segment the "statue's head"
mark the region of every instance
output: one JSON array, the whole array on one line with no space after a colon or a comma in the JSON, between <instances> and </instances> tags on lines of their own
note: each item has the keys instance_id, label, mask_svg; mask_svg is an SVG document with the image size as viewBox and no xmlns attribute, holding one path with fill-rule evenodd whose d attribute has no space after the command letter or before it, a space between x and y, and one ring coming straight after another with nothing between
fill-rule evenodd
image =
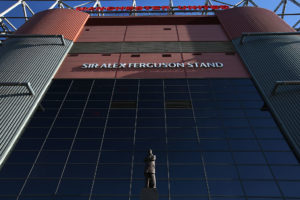
<instances>
[{"instance_id":1,"label":"statue's head","mask_svg":"<svg viewBox=\"0 0 300 200\"><path fill-rule=\"evenodd\" d=\"M149 155L153 154L152 153L152 149L149 149L148 152Z\"/></svg>"}]
</instances>

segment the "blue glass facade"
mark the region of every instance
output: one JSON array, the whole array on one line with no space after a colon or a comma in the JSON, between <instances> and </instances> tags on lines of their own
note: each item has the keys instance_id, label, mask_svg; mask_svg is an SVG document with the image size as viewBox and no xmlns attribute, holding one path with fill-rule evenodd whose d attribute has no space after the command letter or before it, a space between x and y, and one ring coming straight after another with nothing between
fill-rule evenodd
<instances>
[{"instance_id":1,"label":"blue glass facade","mask_svg":"<svg viewBox=\"0 0 300 200\"><path fill-rule=\"evenodd\" d=\"M157 184L160 200L223 200L300 199L300 165L268 111L262 111L263 102L250 79L121 79L92 80L86 79L74 80L54 80L42 102L43 109L37 110L13 151L6 161L0 172L0 199L41 200L96 200L100 199L111 200L127 199L137 200L144 185L144 158L148 149L152 148L157 157Z\"/></svg>"}]
</instances>

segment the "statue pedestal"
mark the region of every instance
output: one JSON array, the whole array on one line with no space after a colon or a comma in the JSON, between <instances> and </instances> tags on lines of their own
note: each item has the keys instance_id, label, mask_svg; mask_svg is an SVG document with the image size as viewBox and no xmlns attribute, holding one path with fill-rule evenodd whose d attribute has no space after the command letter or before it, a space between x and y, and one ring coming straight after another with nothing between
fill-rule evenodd
<instances>
[{"instance_id":1,"label":"statue pedestal","mask_svg":"<svg viewBox=\"0 0 300 200\"><path fill-rule=\"evenodd\" d=\"M158 200L158 192L156 188L143 188L141 192L141 193L140 197L141 196L140 200Z\"/></svg>"}]
</instances>

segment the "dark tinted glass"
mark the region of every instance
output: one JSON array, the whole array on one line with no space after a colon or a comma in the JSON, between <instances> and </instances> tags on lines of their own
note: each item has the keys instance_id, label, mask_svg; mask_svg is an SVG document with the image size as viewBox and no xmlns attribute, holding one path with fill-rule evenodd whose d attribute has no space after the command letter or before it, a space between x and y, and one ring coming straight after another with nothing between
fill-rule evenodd
<instances>
[{"instance_id":1,"label":"dark tinted glass","mask_svg":"<svg viewBox=\"0 0 300 200\"><path fill-rule=\"evenodd\" d=\"M260 110L264 103L250 79L130 79L86 80L54 80L50 88L41 103L44 108L37 109L32 119L0 171L0 199L46 200L96 200L100 199L115 200L123 199L138 200L144 185L144 161L148 149L152 149L156 157L156 176L159 199L164 200L174 199L203 200L250 200L299 199L300 165L268 111Z\"/></svg>"}]
</instances>

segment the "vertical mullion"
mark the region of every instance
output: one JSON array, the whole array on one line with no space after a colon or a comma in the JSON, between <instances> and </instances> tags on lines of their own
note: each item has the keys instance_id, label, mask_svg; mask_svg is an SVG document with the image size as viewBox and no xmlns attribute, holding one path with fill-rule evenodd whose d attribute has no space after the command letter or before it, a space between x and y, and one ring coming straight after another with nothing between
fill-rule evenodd
<instances>
[{"instance_id":1,"label":"vertical mullion","mask_svg":"<svg viewBox=\"0 0 300 200\"><path fill-rule=\"evenodd\" d=\"M197 123L194 109L193 105L193 101L192 99L190 87L188 79L186 79L187 81L188 91L190 99L192 110L193 117L195 125L197 136L198 144L201 145L201 142L199 134L198 127ZM208 180L206 168L205 158L204 160L203 152L201 151L200 151L202 163L205 179L208 195L208 199L211 200L211 196L210 191Z\"/></svg>"},{"instance_id":2,"label":"vertical mullion","mask_svg":"<svg viewBox=\"0 0 300 200\"><path fill-rule=\"evenodd\" d=\"M95 80L93 80L92 84L89 91L85 104L83 108L82 115L81 113L80 119L78 123L78 125L76 129L74 137L72 142L71 145L69 152L67 156L67 158L64 165L63 170L59 179L58 185L57 185L56 189L55 194L57 194L59 187L61 183L62 178L64 174L68 161L73 148L78 131L81 124L82 119L88 102L89 100L90 95L94 85Z\"/></svg>"},{"instance_id":3,"label":"vertical mullion","mask_svg":"<svg viewBox=\"0 0 300 200\"><path fill-rule=\"evenodd\" d=\"M113 99L116 82L116 79L114 79L113 89L112 92L109 105L108 110L106 117L105 123L103 131L101 143L99 149L99 151L96 164L93 180L91 187L90 196L89 194L89 199L93 198L92 197L92 195L94 187L96 177L97 173L100 160L102 148L104 140L107 127L107 125L108 121L111 108L111 106Z\"/></svg>"},{"instance_id":4,"label":"vertical mullion","mask_svg":"<svg viewBox=\"0 0 300 200\"><path fill-rule=\"evenodd\" d=\"M73 80L70 84L68 89L62 101L61 100L61 104L57 111L57 112L51 125L46 136L42 145L40 148L40 149L29 172L21 189L20 190L20 191L17 197L17 200L20 198L21 193L22 193L27 182L31 174L34 167L35 166L41 152L45 144L52 129L56 121L56 119L57 119L63 104L64 104L64 103L69 92L71 87L72 87L73 83Z\"/></svg>"},{"instance_id":5,"label":"vertical mullion","mask_svg":"<svg viewBox=\"0 0 300 200\"><path fill-rule=\"evenodd\" d=\"M166 105L165 88L165 80L163 80L163 91L164 107L164 119L165 135L166 149L167 167L167 171L168 187L168 199L171 200L171 192L170 175L170 166L169 161L168 148L168 144L167 127L167 122Z\"/></svg>"},{"instance_id":6,"label":"vertical mullion","mask_svg":"<svg viewBox=\"0 0 300 200\"><path fill-rule=\"evenodd\" d=\"M136 108L135 123L134 127L133 144L132 154L131 171L130 183L129 194L129 200L131 199L132 191L132 186L134 165L134 160L135 148L136 132L137 127L138 113L138 108L139 96L140 84L140 80L138 80L137 99L136 97Z\"/></svg>"}]
</instances>

